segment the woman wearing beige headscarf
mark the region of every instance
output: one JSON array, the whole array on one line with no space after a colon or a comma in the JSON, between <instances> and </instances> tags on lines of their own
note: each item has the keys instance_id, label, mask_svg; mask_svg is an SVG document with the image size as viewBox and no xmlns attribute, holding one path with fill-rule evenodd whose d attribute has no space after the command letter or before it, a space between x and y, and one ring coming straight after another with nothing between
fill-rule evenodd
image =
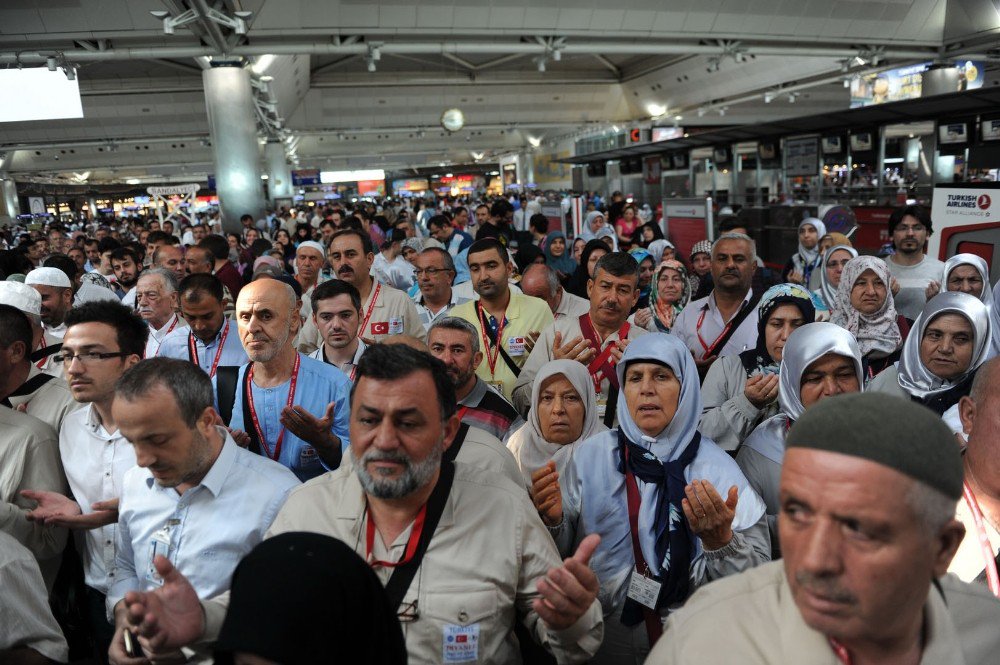
<instances>
[{"instance_id":1,"label":"woman wearing beige headscarf","mask_svg":"<svg viewBox=\"0 0 1000 665\"><path fill-rule=\"evenodd\" d=\"M544 521L546 511L558 497L559 486L556 481L571 461L575 447L584 440L607 429L598 416L593 380L584 364L571 360L555 360L547 363L539 370L532 385L531 408L526 423L512 434L507 444L531 490L532 497Z\"/></svg>"}]
</instances>

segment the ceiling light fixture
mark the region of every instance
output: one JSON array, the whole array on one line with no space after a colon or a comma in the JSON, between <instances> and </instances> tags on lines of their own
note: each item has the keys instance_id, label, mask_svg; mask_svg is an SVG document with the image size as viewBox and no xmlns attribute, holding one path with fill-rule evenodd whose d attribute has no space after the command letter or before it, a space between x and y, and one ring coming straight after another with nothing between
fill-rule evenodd
<instances>
[{"instance_id":1,"label":"ceiling light fixture","mask_svg":"<svg viewBox=\"0 0 1000 665\"><path fill-rule=\"evenodd\" d=\"M657 118L666 114L668 109L664 105L653 102L646 103L646 109L649 114L652 118Z\"/></svg>"}]
</instances>

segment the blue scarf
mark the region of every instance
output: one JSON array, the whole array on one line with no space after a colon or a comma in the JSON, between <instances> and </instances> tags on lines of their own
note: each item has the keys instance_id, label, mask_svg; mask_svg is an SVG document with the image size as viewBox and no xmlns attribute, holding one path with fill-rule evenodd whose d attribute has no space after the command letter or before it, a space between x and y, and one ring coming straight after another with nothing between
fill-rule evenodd
<instances>
[{"instance_id":1,"label":"blue scarf","mask_svg":"<svg viewBox=\"0 0 1000 665\"><path fill-rule=\"evenodd\" d=\"M685 469L696 458L700 445L701 435L696 431L680 457L673 461L663 463L650 452L630 441L619 428L618 437L620 455L619 472L625 473L626 449L629 470L639 480L660 485L655 513L655 551L662 573L658 579L663 585L656 603L657 608L684 601L688 597L690 565L692 560L695 538L685 517L682 506L687 482L684 475ZM625 626L634 626L643 621L643 606L626 597L621 619Z\"/></svg>"}]
</instances>

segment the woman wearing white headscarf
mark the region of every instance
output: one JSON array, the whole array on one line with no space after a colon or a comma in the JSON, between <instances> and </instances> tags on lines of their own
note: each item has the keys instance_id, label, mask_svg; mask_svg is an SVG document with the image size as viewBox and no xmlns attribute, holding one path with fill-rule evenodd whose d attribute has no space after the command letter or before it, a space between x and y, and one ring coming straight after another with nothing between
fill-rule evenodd
<instances>
[{"instance_id":1,"label":"woman wearing white headscarf","mask_svg":"<svg viewBox=\"0 0 1000 665\"><path fill-rule=\"evenodd\" d=\"M839 245L828 248L823 254L822 261L816 273L819 273L820 287L813 292L813 302L816 307L817 321L828 321L836 306L837 294L843 271L849 261L858 256L858 251L849 245Z\"/></svg>"},{"instance_id":2,"label":"woman wearing white headscarf","mask_svg":"<svg viewBox=\"0 0 1000 665\"><path fill-rule=\"evenodd\" d=\"M589 533L601 534L601 542L589 563L600 581L599 597L605 616L604 643L592 663L640 662L659 635L663 617L683 603L698 585L767 562L769 548L763 501L752 491L733 459L697 431L701 407L699 376L691 354L680 340L668 334L649 333L631 341L616 369L623 394L617 405L618 428L592 437L575 450L562 482L562 522L551 530L561 551L567 553Z\"/></svg>"},{"instance_id":3,"label":"woman wearing white headscarf","mask_svg":"<svg viewBox=\"0 0 1000 665\"><path fill-rule=\"evenodd\" d=\"M926 289L925 294L928 301L940 292L951 291L966 293L980 299L991 310L993 306L994 296L990 282L989 269L984 259L977 255L966 253L959 253L948 259L944 264L941 280L930 282Z\"/></svg>"},{"instance_id":4,"label":"woman wearing white headscarf","mask_svg":"<svg viewBox=\"0 0 1000 665\"><path fill-rule=\"evenodd\" d=\"M863 377L861 353L857 343L849 332L834 324L819 322L805 325L792 332L785 345L779 375L779 412L759 425L745 441L735 459L751 485L765 503L772 544L772 559L779 554L776 525L779 509L778 490L781 467L783 461L785 437L789 428L811 406L825 397L847 392L859 392L863 385Z\"/></svg>"},{"instance_id":5,"label":"woman wearing white headscarf","mask_svg":"<svg viewBox=\"0 0 1000 665\"><path fill-rule=\"evenodd\" d=\"M866 383L899 360L904 339L910 330L905 318L897 314L890 291L891 280L888 267L882 259L870 256L860 256L850 260L843 270L831 322L844 328L856 338L861 352Z\"/></svg>"},{"instance_id":6,"label":"woman wearing white headscarf","mask_svg":"<svg viewBox=\"0 0 1000 665\"><path fill-rule=\"evenodd\" d=\"M826 233L825 224L817 218L809 217L802 220L798 226L798 250L789 260L782 273L782 281L808 285L812 271L819 265L820 260L819 241Z\"/></svg>"},{"instance_id":7,"label":"woman wearing white headscarf","mask_svg":"<svg viewBox=\"0 0 1000 665\"><path fill-rule=\"evenodd\" d=\"M552 360L541 367L532 384L531 406L526 423L511 434L507 444L529 486L535 473L552 462L554 471L561 477L572 458L574 449L585 440L607 429L599 420L592 378L584 365L574 360ZM558 385L558 378L563 378L569 383L561 387L572 394L560 394L552 388ZM576 404L567 404L567 398L576 399Z\"/></svg>"},{"instance_id":8,"label":"woman wearing white headscarf","mask_svg":"<svg viewBox=\"0 0 1000 665\"><path fill-rule=\"evenodd\" d=\"M868 391L885 392L914 400L942 415L957 404L961 397L968 395L977 370L987 358L992 344L988 309L977 297L959 292L945 291L932 298L924 307L913 326L913 331L904 344L901 358L894 366L883 372L870 383Z\"/></svg>"}]
</instances>

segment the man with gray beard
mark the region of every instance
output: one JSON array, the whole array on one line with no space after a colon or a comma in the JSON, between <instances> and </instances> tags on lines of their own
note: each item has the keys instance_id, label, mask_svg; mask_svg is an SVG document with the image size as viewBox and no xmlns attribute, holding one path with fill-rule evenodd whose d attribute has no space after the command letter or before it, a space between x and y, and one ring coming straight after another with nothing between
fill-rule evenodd
<instances>
[{"instance_id":1,"label":"man with gray beard","mask_svg":"<svg viewBox=\"0 0 1000 665\"><path fill-rule=\"evenodd\" d=\"M237 322L239 337L251 362L240 368L237 377L235 396L229 425L237 441L248 445L251 451L264 455L288 467L303 481L339 467L342 453L349 446L348 423L350 381L338 368L297 352L292 343L301 325L295 292L287 283L263 277L243 287L237 301Z\"/></svg>"},{"instance_id":2,"label":"man with gray beard","mask_svg":"<svg viewBox=\"0 0 1000 665\"><path fill-rule=\"evenodd\" d=\"M519 644L513 633L516 622L523 625L523 636L540 644L561 663L587 662L597 650L604 632L600 605L596 600L597 580L588 563L600 537L585 537L572 557L561 563L556 548L523 489L499 475L452 462L449 448L460 426L454 388L444 365L432 356L402 345L372 345L360 361L351 396L350 436L354 468L345 466L293 490L267 535L306 530L332 536L347 544L367 560L383 584L403 626L410 663L453 662L521 663ZM224 595L200 604L196 590L167 559L157 558L154 567L165 583L153 592L133 593L126 596L127 620L149 655L216 638L229 598ZM350 644L335 644L330 651L350 662Z\"/></svg>"}]
</instances>

